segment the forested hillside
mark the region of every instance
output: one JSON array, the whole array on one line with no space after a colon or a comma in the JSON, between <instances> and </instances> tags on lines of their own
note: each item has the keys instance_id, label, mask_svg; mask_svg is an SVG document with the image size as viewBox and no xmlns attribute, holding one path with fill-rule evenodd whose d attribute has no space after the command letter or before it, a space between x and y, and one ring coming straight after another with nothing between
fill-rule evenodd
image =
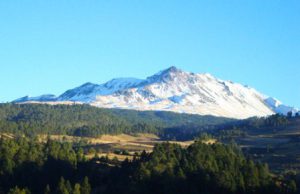
<instances>
[{"instance_id":1,"label":"forested hillside","mask_svg":"<svg viewBox=\"0 0 300 194\"><path fill-rule=\"evenodd\" d=\"M207 145L200 142L196 142L185 149L175 144L166 143L157 145L151 154L144 152L140 155L136 155L132 161L119 162L105 158L95 158L91 160L87 160L84 155L84 150L74 145L66 143L59 143L49 140L45 143L21 138L14 140L1 138L0 143L0 193L21 194L43 194L88 194L92 193L115 194L138 194L142 193L149 194L158 194L171 193L175 194L188 193L199 194L210 193L233 194L281 194L297 192L296 177L281 178L271 174L266 164L256 163L244 157L237 147L230 145L226 146L221 144Z\"/></svg>"},{"instance_id":2,"label":"forested hillside","mask_svg":"<svg viewBox=\"0 0 300 194\"><path fill-rule=\"evenodd\" d=\"M2 136L0 140L0 193L21 194L41 194L88 194L92 193L123 194L143 194L186 193L200 194L210 193L233 194L276 194L299 193L299 166L297 162L299 158L299 152L297 148L299 144L299 133L300 117L274 115L267 118L253 118L241 121L216 117L149 111L144 112L124 110L95 108L88 105L71 105L11 104L0 104L0 128ZM154 133L165 139L193 139L202 133L201 138L190 146L184 148L176 144L164 143L156 145L151 153L137 152L130 155L131 159L120 162L117 158L99 157L92 145L76 142L68 143L64 141L58 142L50 139L50 135L46 141L39 139L39 134L53 134L93 137L97 137L106 134L118 134L122 133L133 134L142 132ZM210 145L203 144L201 139L205 137L202 132L208 133L206 137L216 139L218 143ZM89 157L92 149L95 156ZM241 150L236 144L243 146ZM270 164L272 172L268 169ZM287 153L288 149L293 152Z\"/></svg>"},{"instance_id":3,"label":"forested hillside","mask_svg":"<svg viewBox=\"0 0 300 194\"><path fill-rule=\"evenodd\" d=\"M96 108L88 105L55 105L29 104L0 104L0 131L3 132L29 136L33 136L37 134L64 134L78 136L89 136L96 137L105 134L116 134L125 133L129 134L136 133L154 133L166 138L172 133L167 132L176 128L182 129L179 137L183 138L185 129L190 128L194 130L185 136L193 136L202 130L213 128L218 125L222 125L234 121L231 119L209 116L190 115L186 114L180 114L169 112L141 111ZM176 134L171 137L177 138Z\"/></svg>"},{"instance_id":4,"label":"forested hillside","mask_svg":"<svg viewBox=\"0 0 300 194\"><path fill-rule=\"evenodd\" d=\"M277 114L266 118L252 118L238 123L225 129L217 130L212 134L223 143L228 143L233 141L243 148L244 153L251 156L253 158L258 161L267 162L272 170L282 174L282 172L291 173L300 172L300 148L299 150L300 142L300 117L297 113L294 117L290 114L287 116Z\"/></svg>"}]
</instances>

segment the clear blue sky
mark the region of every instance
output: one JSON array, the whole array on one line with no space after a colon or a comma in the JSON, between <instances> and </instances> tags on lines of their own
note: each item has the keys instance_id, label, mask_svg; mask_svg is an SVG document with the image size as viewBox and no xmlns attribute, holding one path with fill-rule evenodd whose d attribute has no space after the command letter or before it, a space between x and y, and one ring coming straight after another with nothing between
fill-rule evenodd
<instances>
[{"instance_id":1,"label":"clear blue sky","mask_svg":"<svg viewBox=\"0 0 300 194\"><path fill-rule=\"evenodd\" d=\"M48 93L59 95L66 90L88 82L101 83L115 77L131 77L144 78L170 66L174 65L184 70L200 73L207 72L222 79L230 80L251 86L268 95L276 97L286 104L300 107L300 0L226 0L196 1L158 0L112 0L92 0L82 1L70 0L32 1L14 0L12 1L0 1L0 102L9 101L25 95L33 96Z\"/></svg>"}]
</instances>

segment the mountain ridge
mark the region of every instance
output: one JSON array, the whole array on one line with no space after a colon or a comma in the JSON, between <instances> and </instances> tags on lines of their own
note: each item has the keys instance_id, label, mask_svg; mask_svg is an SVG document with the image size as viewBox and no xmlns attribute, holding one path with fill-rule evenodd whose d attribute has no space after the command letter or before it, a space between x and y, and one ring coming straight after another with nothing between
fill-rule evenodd
<instances>
[{"instance_id":1,"label":"mountain ridge","mask_svg":"<svg viewBox=\"0 0 300 194\"><path fill-rule=\"evenodd\" d=\"M194 114L219 116L242 119L255 116L265 116L277 113L286 114L290 111L294 113L298 111L296 108L284 105L279 100L265 95L257 91L253 88L229 81L226 81L216 78L210 74L206 73L199 74L195 73L187 72L173 66L144 79L128 78L116 78L102 84L96 84L88 82L78 87L68 90L59 96L49 95L44 95L37 97L23 97L14 101L16 103L47 103L51 104L76 102L77 103L86 103L97 107L110 108L116 108L140 110L148 110L169 111Z\"/></svg>"}]
</instances>

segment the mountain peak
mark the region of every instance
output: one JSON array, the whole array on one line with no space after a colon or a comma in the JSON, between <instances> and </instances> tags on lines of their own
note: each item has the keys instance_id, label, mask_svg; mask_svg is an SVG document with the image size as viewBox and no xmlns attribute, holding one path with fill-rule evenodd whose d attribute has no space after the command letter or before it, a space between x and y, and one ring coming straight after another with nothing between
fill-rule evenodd
<instances>
[{"instance_id":1,"label":"mountain peak","mask_svg":"<svg viewBox=\"0 0 300 194\"><path fill-rule=\"evenodd\" d=\"M164 71L173 72L177 72L182 70L178 69L176 66L172 66L168 68Z\"/></svg>"},{"instance_id":2,"label":"mountain peak","mask_svg":"<svg viewBox=\"0 0 300 194\"><path fill-rule=\"evenodd\" d=\"M177 68L178 67L172 66L162 71L161 74L166 74L175 73L179 73L184 72L182 70Z\"/></svg>"},{"instance_id":3,"label":"mountain peak","mask_svg":"<svg viewBox=\"0 0 300 194\"><path fill-rule=\"evenodd\" d=\"M181 70L174 66L172 66L142 80L133 78L123 78L113 79L105 83L101 84L86 83L73 89L67 91L58 97L51 95L47 95L36 97L24 97L15 101L16 103L23 102L33 102L66 103L73 101L83 103L87 103L94 106L106 108L120 108L142 110L149 110L183 112L192 114L211 115L235 118L246 118L256 116L264 116L276 113L285 114L290 111L298 111L297 109L284 105L277 100L266 96L249 87L248 87L228 81L224 81L214 77L207 73L198 74Z\"/></svg>"},{"instance_id":4,"label":"mountain peak","mask_svg":"<svg viewBox=\"0 0 300 194\"><path fill-rule=\"evenodd\" d=\"M93 86L98 85L90 82L87 82L82 85L80 86L83 87L89 86Z\"/></svg>"},{"instance_id":5,"label":"mountain peak","mask_svg":"<svg viewBox=\"0 0 300 194\"><path fill-rule=\"evenodd\" d=\"M147 82L153 83L154 82L167 82L171 79L178 76L182 73L183 73L183 71L174 66L172 66L155 74L154 75L147 78Z\"/></svg>"}]
</instances>

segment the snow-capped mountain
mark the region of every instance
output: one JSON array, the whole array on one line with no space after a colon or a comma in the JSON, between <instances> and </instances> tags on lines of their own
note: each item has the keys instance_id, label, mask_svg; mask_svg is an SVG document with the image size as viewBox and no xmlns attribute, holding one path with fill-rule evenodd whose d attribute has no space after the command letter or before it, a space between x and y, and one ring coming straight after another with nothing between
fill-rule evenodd
<instances>
[{"instance_id":1,"label":"snow-capped mountain","mask_svg":"<svg viewBox=\"0 0 300 194\"><path fill-rule=\"evenodd\" d=\"M38 97L23 97L13 102L39 102L55 104L56 103L68 103L73 102L90 104L94 106L108 108L119 108L141 110L149 110L172 111L182 113L187 113L205 115L211 115L242 119L254 116L265 116L277 113L285 114L290 111L297 112L298 110L292 107L286 106L274 98L263 95L254 89L240 84L218 79L209 74L197 74L183 71L175 67L171 67L143 80L132 78L126 78L114 79L106 83L98 85L99 84L88 83L73 89L69 90L57 97L50 95L45 95Z\"/></svg>"}]
</instances>

